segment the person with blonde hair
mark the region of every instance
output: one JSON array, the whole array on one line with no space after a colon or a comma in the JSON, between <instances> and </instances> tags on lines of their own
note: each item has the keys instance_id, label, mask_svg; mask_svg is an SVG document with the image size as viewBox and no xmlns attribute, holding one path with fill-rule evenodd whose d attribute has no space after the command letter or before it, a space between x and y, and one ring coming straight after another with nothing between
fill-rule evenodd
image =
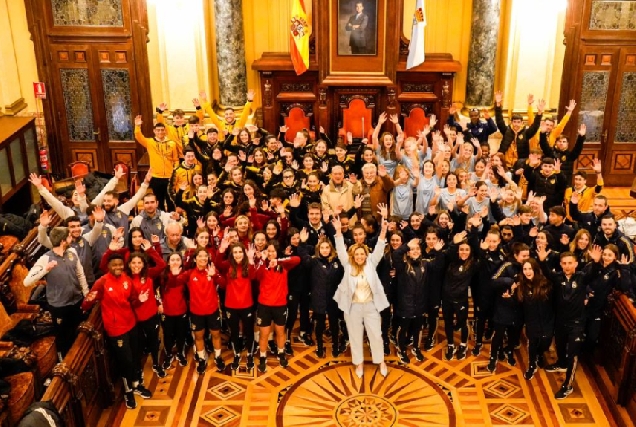
<instances>
[{"instance_id":1,"label":"person with blonde hair","mask_svg":"<svg viewBox=\"0 0 636 427\"><path fill-rule=\"evenodd\" d=\"M335 239L337 255L344 268L344 276L337 289L334 298L343 312L348 332L352 356L352 361L355 366L355 372L359 379L364 375L364 368L363 335L366 330L370 345L373 363L378 364L381 375L387 376L387 367L384 361L383 343L381 331L381 319L380 312L390 306L381 283L376 269L383 256L386 243L387 221L388 214L386 205L378 204L379 212L382 217L382 227L374 250L370 254L367 245L357 243L352 245L347 252L342 233L340 220L336 218L332 221L335 231Z\"/></svg>"}]
</instances>

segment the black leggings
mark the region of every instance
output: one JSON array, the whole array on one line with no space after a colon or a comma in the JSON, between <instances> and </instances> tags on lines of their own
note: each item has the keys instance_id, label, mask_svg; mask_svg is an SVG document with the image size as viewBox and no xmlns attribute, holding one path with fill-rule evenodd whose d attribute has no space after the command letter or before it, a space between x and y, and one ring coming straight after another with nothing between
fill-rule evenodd
<instances>
[{"instance_id":1,"label":"black leggings","mask_svg":"<svg viewBox=\"0 0 636 427\"><path fill-rule=\"evenodd\" d=\"M428 327L427 338L430 339L434 339L436 331L437 331L439 315L440 305L439 304L429 307L427 315L427 329Z\"/></svg>"},{"instance_id":2,"label":"black leggings","mask_svg":"<svg viewBox=\"0 0 636 427\"><path fill-rule=\"evenodd\" d=\"M309 314L311 300L311 296L310 292L303 292L299 294L294 294L290 293L287 300L288 314L286 325L285 324L286 330L287 340L291 342L291 336L294 325L298 315L298 311L300 308L300 331L305 333L311 336L312 332L312 327Z\"/></svg>"},{"instance_id":3,"label":"black leggings","mask_svg":"<svg viewBox=\"0 0 636 427\"><path fill-rule=\"evenodd\" d=\"M141 379L141 365L139 349L139 339L137 325L129 331L121 335L112 337L108 337L108 341L111 345L111 350L117 366L124 381L124 390L128 391L139 383Z\"/></svg>"},{"instance_id":4,"label":"black leggings","mask_svg":"<svg viewBox=\"0 0 636 427\"><path fill-rule=\"evenodd\" d=\"M468 338L468 329L467 325L468 313L468 300L460 301L444 300L442 306L442 312L444 317L445 329L448 345L454 345L454 331L455 327L459 328L461 332L461 344L466 345Z\"/></svg>"},{"instance_id":5,"label":"black leggings","mask_svg":"<svg viewBox=\"0 0 636 427\"><path fill-rule=\"evenodd\" d=\"M252 307L240 309L226 308L226 314L229 330L230 328L230 337L235 355L238 354L238 350L240 347L240 329L239 325L242 324L242 331L245 344L248 354L252 354L254 350L254 311Z\"/></svg>"},{"instance_id":6,"label":"black leggings","mask_svg":"<svg viewBox=\"0 0 636 427\"><path fill-rule=\"evenodd\" d=\"M420 335L424 321L423 315L409 318L399 317L398 341L399 349L404 352L406 350L409 337L413 336L413 347L418 348L420 339Z\"/></svg>"},{"instance_id":7,"label":"black leggings","mask_svg":"<svg viewBox=\"0 0 636 427\"><path fill-rule=\"evenodd\" d=\"M149 186L152 190L155 195L157 199L158 205L160 210L164 210L168 212L174 211L175 208L173 203L168 196L168 189L170 178L159 178L153 177L150 182Z\"/></svg>"},{"instance_id":8,"label":"black leggings","mask_svg":"<svg viewBox=\"0 0 636 427\"><path fill-rule=\"evenodd\" d=\"M337 346L339 338L340 332L339 322L340 312L334 300L333 304L328 304L326 313L321 313L313 312L313 319L315 323L316 343L318 348L322 348L324 345L324 340L323 335L326 328L326 318L329 317L329 327L331 334L332 343Z\"/></svg>"},{"instance_id":9,"label":"black leggings","mask_svg":"<svg viewBox=\"0 0 636 427\"><path fill-rule=\"evenodd\" d=\"M519 330L519 326L512 324L506 325L498 323L494 323L494 333L491 344L491 353L490 357L494 359L497 358L499 351L503 349L503 343L506 335L508 338L507 345L505 349L506 352L513 352L515 347L519 339L517 335Z\"/></svg>"},{"instance_id":10,"label":"black leggings","mask_svg":"<svg viewBox=\"0 0 636 427\"><path fill-rule=\"evenodd\" d=\"M544 353L548 350L552 341L552 335L548 335L550 336L545 336L528 338L529 365L535 367L538 365L540 358L542 358Z\"/></svg>"},{"instance_id":11,"label":"black leggings","mask_svg":"<svg viewBox=\"0 0 636 427\"><path fill-rule=\"evenodd\" d=\"M485 331L486 327L486 323L488 323L488 326L491 330L493 327L493 318L494 312L493 308L483 303L480 307L476 307L475 316L476 317L475 324L475 338L476 344L482 344Z\"/></svg>"},{"instance_id":12,"label":"black leggings","mask_svg":"<svg viewBox=\"0 0 636 427\"><path fill-rule=\"evenodd\" d=\"M162 322L164 342L164 348L167 355L172 355L172 350L176 342L177 352L179 353L183 353L186 337L190 332L188 327L189 323L187 314L176 316L162 315Z\"/></svg>"},{"instance_id":13,"label":"black leggings","mask_svg":"<svg viewBox=\"0 0 636 427\"><path fill-rule=\"evenodd\" d=\"M147 349L152 357L153 365L159 365L159 349L160 345L159 334L159 326L160 322L158 313L146 320L138 322L139 334L139 341L140 339L139 347Z\"/></svg>"},{"instance_id":14,"label":"black leggings","mask_svg":"<svg viewBox=\"0 0 636 427\"><path fill-rule=\"evenodd\" d=\"M77 335L77 329L84 317L80 307L82 302L81 300L77 304L60 307L49 307L52 316L54 332L58 352L64 357L71 347L72 346Z\"/></svg>"},{"instance_id":15,"label":"black leggings","mask_svg":"<svg viewBox=\"0 0 636 427\"><path fill-rule=\"evenodd\" d=\"M388 344L389 338L389 331L391 328L391 333L395 336L397 333L399 326L399 317L395 315L392 311L391 307L388 307L380 313L381 317L381 321L382 337L384 342Z\"/></svg>"}]
</instances>

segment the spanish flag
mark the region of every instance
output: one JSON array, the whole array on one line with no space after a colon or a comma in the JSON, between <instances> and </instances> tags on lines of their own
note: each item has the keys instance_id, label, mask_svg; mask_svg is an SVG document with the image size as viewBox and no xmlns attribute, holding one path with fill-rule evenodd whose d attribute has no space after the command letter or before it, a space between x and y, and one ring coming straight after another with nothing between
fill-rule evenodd
<instances>
[{"instance_id":1,"label":"spanish flag","mask_svg":"<svg viewBox=\"0 0 636 427\"><path fill-rule=\"evenodd\" d=\"M309 67L309 43L310 29L307 20L307 15L305 11L303 0L293 0L290 24L290 47L291 59L294 66L295 72L299 75L303 74Z\"/></svg>"},{"instance_id":2,"label":"spanish flag","mask_svg":"<svg viewBox=\"0 0 636 427\"><path fill-rule=\"evenodd\" d=\"M409 46L409 52L407 60L407 69L409 69L417 66L424 62L425 58L424 45L424 35L426 23L426 18L424 12L424 0L416 0L416 7L413 18L412 34Z\"/></svg>"}]
</instances>

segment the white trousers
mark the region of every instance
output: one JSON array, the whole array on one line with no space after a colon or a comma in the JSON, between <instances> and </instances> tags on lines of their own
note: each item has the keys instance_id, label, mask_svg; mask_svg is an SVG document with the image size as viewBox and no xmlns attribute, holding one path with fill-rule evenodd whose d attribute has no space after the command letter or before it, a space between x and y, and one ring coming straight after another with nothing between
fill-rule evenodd
<instances>
[{"instance_id":1,"label":"white trousers","mask_svg":"<svg viewBox=\"0 0 636 427\"><path fill-rule=\"evenodd\" d=\"M364 331L366 331L370 344L373 363L378 364L382 363L384 360L383 341L381 331L381 317L373 302L367 303L353 303L349 314L344 315L345 320L348 332L353 364L356 365L363 363L364 357L363 341Z\"/></svg>"}]
</instances>

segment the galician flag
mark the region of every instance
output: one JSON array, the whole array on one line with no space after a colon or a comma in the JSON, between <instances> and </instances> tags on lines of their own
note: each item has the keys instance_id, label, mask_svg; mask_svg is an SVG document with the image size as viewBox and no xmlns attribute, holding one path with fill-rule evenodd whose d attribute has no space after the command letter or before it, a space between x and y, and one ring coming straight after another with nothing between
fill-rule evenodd
<instances>
[{"instance_id":1,"label":"galician flag","mask_svg":"<svg viewBox=\"0 0 636 427\"><path fill-rule=\"evenodd\" d=\"M291 58L296 74L300 75L309 69L309 43L310 29L307 21L307 17L304 5L303 0L293 0L290 25L290 48Z\"/></svg>"},{"instance_id":2,"label":"galician flag","mask_svg":"<svg viewBox=\"0 0 636 427\"><path fill-rule=\"evenodd\" d=\"M416 0L416 6L413 19L413 25L411 38L409 48L409 52L407 60L407 69L409 69L417 66L424 62L425 58L424 47L424 37L426 22L424 4L424 0Z\"/></svg>"}]
</instances>

